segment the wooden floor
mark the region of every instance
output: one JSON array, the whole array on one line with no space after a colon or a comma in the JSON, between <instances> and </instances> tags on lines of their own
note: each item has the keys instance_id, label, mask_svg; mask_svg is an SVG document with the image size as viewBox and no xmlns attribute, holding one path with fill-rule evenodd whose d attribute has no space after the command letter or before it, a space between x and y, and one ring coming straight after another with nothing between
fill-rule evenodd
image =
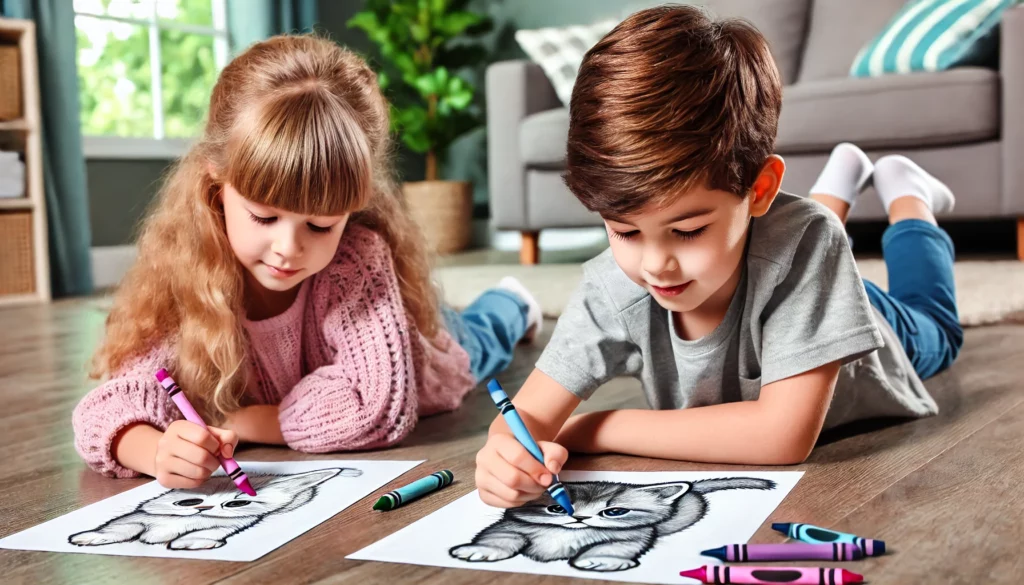
<instances>
[{"instance_id":1,"label":"wooden floor","mask_svg":"<svg viewBox=\"0 0 1024 585\"><path fill-rule=\"evenodd\" d=\"M954 368L927 383L942 409L939 416L849 436L828 436L800 469L807 471L802 480L754 537L753 542L780 542L782 538L767 527L771 521L804 521L886 540L892 553L884 557L846 565L877 583L1017 583L1024 571L1024 326L1007 325L968 330L965 350ZM323 456L318 458L428 459L429 463L389 484L391 490L430 469L452 468L458 482L437 494L388 514L372 512L370 496L291 542L251 564L0 550L0 582L13 583L304 583L565 583L569 579L352 561L343 558L472 490L473 461L495 409L483 392L472 393L458 412L425 420L401 447L384 452ZM0 481L0 536L6 536L136 486L144 480L110 480L89 471L74 451L70 416L75 403L90 386L82 366L101 332L103 314L87 301L67 301L44 306L0 310L0 442L5 450ZM567 468L614 470L706 470L739 469L616 456L573 458ZM636 382L622 380L607 385L586 407L592 409L643 405ZM525 347L503 380L510 391L519 387L540 351ZM318 459L282 449L241 449L240 460Z\"/></svg>"}]
</instances>

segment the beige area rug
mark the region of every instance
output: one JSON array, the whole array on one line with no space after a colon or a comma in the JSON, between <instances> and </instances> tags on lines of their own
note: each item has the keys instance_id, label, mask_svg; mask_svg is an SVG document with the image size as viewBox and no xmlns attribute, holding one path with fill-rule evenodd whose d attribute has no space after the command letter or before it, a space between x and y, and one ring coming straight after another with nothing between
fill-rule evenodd
<instances>
[{"instance_id":1,"label":"beige area rug","mask_svg":"<svg viewBox=\"0 0 1024 585\"><path fill-rule=\"evenodd\" d=\"M501 264L449 266L435 269L435 274L443 287L446 301L456 308L464 308L483 291L493 286L501 277L509 275L516 277L534 293L546 317L557 318L581 279L581 266L577 264L544 264L532 266ZM1024 263L1016 260L968 260L956 262L955 269L958 302L962 322L966 327L1004 322L1024 323ZM888 285L884 262L879 259L858 260L858 266L863 276L884 288Z\"/></svg>"}]
</instances>

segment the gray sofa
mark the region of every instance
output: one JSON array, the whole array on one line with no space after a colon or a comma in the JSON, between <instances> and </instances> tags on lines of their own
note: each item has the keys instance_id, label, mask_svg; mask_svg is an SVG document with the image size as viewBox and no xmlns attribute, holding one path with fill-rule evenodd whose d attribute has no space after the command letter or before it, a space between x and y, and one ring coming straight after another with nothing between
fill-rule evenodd
<instances>
[{"instance_id":1,"label":"gray sofa","mask_svg":"<svg viewBox=\"0 0 1024 585\"><path fill-rule=\"evenodd\" d=\"M1005 12L1000 37L999 69L961 68L943 72L856 79L846 74L859 48L874 36L904 4L904 0L710 0L704 3L717 16L741 16L753 22L769 40L785 85L776 151L788 162L783 188L798 194L806 193L835 143L849 140L863 147L873 159L889 153L905 153L950 186L959 199L952 218L1017 218L1018 256L1024 261L1024 5ZM520 231L523 236L522 263L537 263L540 230L601 225L600 218L584 209L561 182L569 116L538 64L523 60L495 63L488 68L486 79L489 187L492 222L497 229ZM861 198L850 219L884 219L884 211L875 196Z\"/></svg>"}]
</instances>

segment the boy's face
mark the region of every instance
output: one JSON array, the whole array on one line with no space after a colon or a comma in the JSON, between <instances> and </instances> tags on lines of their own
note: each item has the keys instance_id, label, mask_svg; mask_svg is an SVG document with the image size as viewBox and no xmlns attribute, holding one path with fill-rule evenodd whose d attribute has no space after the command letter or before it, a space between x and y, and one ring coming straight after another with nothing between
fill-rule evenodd
<instances>
[{"instance_id":1,"label":"boy's face","mask_svg":"<svg viewBox=\"0 0 1024 585\"><path fill-rule=\"evenodd\" d=\"M777 193L784 167L779 157L773 157L757 180L752 194L742 197L729 192L698 187L676 198L673 203L661 209L645 209L628 217L614 218L606 217L605 222L613 255L618 265L630 279L646 289L661 306L670 311L684 313L699 309L731 280L743 259L750 218L765 214Z\"/></svg>"}]
</instances>

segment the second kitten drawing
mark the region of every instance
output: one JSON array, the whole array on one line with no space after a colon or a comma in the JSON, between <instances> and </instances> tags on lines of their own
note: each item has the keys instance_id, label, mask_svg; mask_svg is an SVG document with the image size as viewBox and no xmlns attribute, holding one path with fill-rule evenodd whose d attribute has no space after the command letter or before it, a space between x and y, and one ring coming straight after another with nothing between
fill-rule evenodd
<instances>
[{"instance_id":1,"label":"second kitten drawing","mask_svg":"<svg viewBox=\"0 0 1024 585\"><path fill-rule=\"evenodd\" d=\"M501 519L478 533L470 543L452 547L448 553L454 558L469 562L496 562L521 554L535 561L546 562L566 559L573 568L586 571L620 571L638 567L640 557L650 550L660 537L686 530L701 520L708 512L707 494L721 490L744 489L770 490L775 488L775 482L765 479L738 477L687 482L683 481L643 485L608 482L577 482L565 484L575 508L575 514L571 516L560 506L546 499L535 500L521 507L505 510Z\"/></svg>"}]
</instances>

